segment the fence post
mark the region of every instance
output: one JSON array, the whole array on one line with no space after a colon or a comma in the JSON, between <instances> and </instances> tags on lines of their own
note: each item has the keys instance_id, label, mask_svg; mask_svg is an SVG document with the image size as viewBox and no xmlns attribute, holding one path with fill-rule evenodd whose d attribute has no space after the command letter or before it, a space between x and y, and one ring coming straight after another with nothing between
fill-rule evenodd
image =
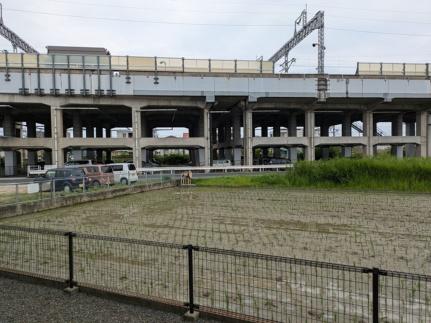
<instances>
[{"instance_id":1,"label":"fence post","mask_svg":"<svg viewBox=\"0 0 431 323\"><path fill-rule=\"evenodd\" d=\"M69 277L66 281L67 286L66 291L71 292L77 290L76 284L77 286L77 284L74 280L74 263L73 242L73 238L76 237L76 234L72 232L68 232L64 235L68 237L68 261Z\"/></svg>"},{"instance_id":2,"label":"fence post","mask_svg":"<svg viewBox=\"0 0 431 323\"><path fill-rule=\"evenodd\" d=\"M194 303L194 283L193 262L193 250L198 250L198 248L193 246L194 245L187 245L183 247L183 249L187 249L188 253L188 279L189 299L188 303L184 303L186 304L184 305L188 307L188 313L187 311L186 316L191 317L195 317L195 319L198 315L198 312L194 311L200 307Z\"/></svg>"}]
</instances>

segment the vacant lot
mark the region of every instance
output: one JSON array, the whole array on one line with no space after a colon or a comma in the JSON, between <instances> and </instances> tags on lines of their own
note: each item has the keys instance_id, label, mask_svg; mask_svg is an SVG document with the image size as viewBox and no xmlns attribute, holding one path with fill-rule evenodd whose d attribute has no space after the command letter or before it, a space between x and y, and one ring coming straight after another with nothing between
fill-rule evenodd
<instances>
[{"instance_id":1,"label":"vacant lot","mask_svg":"<svg viewBox=\"0 0 431 323\"><path fill-rule=\"evenodd\" d=\"M60 209L2 221L30 227L69 230L85 233L179 243L239 250L355 265L374 266L395 270L427 274L431 274L431 195L421 194L375 193L259 189L241 189L193 188L178 190L163 190Z\"/></svg>"}]
</instances>

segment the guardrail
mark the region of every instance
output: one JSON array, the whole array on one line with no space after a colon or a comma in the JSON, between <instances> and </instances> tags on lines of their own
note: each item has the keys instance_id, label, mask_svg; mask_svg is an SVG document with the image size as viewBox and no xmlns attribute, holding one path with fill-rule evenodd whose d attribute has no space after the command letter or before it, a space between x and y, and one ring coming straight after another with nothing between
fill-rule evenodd
<instances>
[{"instance_id":1,"label":"guardrail","mask_svg":"<svg viewBox=\"0 0 431 323\"><path fill-rule=\"evenodd\" d=\"M193 173L204 173L221 172L225 173L232 172L253 172L276 171L283 171L290 168L294 168L294 164L283 164L281 165L268 165L246 166L211 166L181 167L156 167L138 168L138 173L151 174L159 173L166 174L175 174L183 172L190 171Z\"/></svg>"},{"instance_id":2,"label":"guardrail","mask_svg":"<svg viewBox=\"0 0 431 323\"><path fill-rule=\"evenodd\" d=\"M85 177L76 179L69 177L55 179L51 179L21 182L17 183L0 183L0 206L15 205L24 203L28 203L47 200L53 201L67 197L86 194L96 193L102 191L106 191L113 190L117 188L121 188L139 185L147 186L158 183L162 184L171 180L171 176L164 174L152 176L141 176L135 184L129 181L125 184L114 182L114 176L104 175Z\"/></svg>"},{"instance_id":3,"label":"guardrail","mask_svg":"<svg viewBox=\"0 0 431 323\"><path fill-rule=\"evenodd\" d=\"M356 75L363 75L370 76L368 75L389 76L404 76L431 77L430 64L427 63L423 64L401 63L366 63L358 62Z\"/></svg>"},{"instance_id":4,"label":"guardrail","mask_svg":"<svg viewBox=\"0 0 431 323\"><path fill-rule=\"evenodd\" d=\"M48 69L52 70L56 69L69 70L87 70L108 71L113 72L117 71L130 72L136 71L153 72L170 72L193 73L242 73L265 74L274 74L274 63L270 61L256 60L230 60L208 59L194 59L163 57L112 56L108 55L103 56L81 55L59 55L12 53L0 53L0 68L13 69Z\"/></svg>"},{"instance_id":5,"label":"guardrail","mask_svg":"<svg viewBox=\"0 0 431 323\"><path fill-rule=\"evenodd\" d=\"M253 253L187 245L76 233L71 232L0 225L0 270L63 282L67 288L84 287L180 306L192 313L198 310L232 318L254 322L395 322L431 322L431 276L369 268Z\"/></svg>"},{"instance_id":6,"label":"guardrail","mask_svg":"<svg viewBox=\"0 0 431 323\"><path fill-rule=\"evenodd\" d=\"M46 171L52 169L57 168L57 165L46 165L42 166L38 165L30 165L28 166L27 167L27 177L29 177L41 175L46 173Z\"/></svg>"}]
</instances>

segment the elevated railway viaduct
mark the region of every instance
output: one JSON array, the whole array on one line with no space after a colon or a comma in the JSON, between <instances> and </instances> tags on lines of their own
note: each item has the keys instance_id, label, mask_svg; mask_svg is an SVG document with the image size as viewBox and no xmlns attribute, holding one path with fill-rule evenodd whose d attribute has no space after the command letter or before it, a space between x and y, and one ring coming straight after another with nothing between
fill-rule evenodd
<instances>
[{"instance_id":1,"label":"elevated railway viaduct","mask_svg":"<svg viewBox=\"0 0 431 323\"><path fill-rule=\"evenodd\" d=\"M402 73L385 73L368 70L364 73L359 69L359 75L301 75L275 74L272 62L258 61L187 60L173 58L20 54L0 54L0 132L0 150L4 160L3 171L4 175L14 175L23 163L35 165L38 158L49 164L63 165L67 157L90 158L102 161L110 158L111 151L128 150L133 151L133 161L140 166L151 160L152 152L157 149L189 149L194 165L211 165L214 159L230 159L234 165L259 163L259 157L279 157L282 152L294 162L299 158L314 160L318 148L324 158L328 157L328 148L333 146L342 147L342 155L350 157L355 146L368 156L375 154L378 146L391 146L392 153L400 158L407 156L431 157L431 85L428 66L418 72L408 73L413 67L404 65ZM162 127L188 129L189 136L158 138L153 130ZM130 128L130 134L124 136L114 135L113 129ZM391 125L385 132L379 131L379 125L382 121Z\"/></svg>"}]
</instances>

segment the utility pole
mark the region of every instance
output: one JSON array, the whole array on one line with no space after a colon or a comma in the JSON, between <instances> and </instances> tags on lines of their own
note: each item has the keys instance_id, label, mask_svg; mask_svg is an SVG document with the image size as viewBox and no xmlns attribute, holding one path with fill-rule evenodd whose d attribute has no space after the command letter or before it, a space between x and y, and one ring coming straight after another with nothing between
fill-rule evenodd
<instances>
[{"instance_id":1,"label":"utility pole","mask_svg":"<svg viewBox=\"0 0 431 323\"><path fill-rule=\"evenodd\" d=\"M2 5L0 2L0 35L2 36L9 41L10 41L13 47L13 52L17 52L18 48L25 52L25 53L34 54L38 54L38 52L31 46L26 42L10 29L4 25L4 23L2 13L3 7L2 9Z\"/></svg>"},{"instance_id":2,"label":"utility pole","mask_svg":"<svg viewBox=\"0 0 431 323\"><path fill-rule=\"evenodd\" d=\"M290 67L291 63L288 58L291 50L295 47L315 30L318 29L319 33L318 38L318 43L313 45L314 47L318 46L318 74L323 75L324 73L324 59L325 55L324 36L324 11L318 11L315 16L308 21L307 18L307 8L301 12L301 14L295 21L295 25L294 36L279 49L274 55L269 58L274 64L284 57L285 61L282 65L284 67L284 71L287 72ZM299 30L297 30L297 26L303 27Z\"/></svg>"}]
</instances>

